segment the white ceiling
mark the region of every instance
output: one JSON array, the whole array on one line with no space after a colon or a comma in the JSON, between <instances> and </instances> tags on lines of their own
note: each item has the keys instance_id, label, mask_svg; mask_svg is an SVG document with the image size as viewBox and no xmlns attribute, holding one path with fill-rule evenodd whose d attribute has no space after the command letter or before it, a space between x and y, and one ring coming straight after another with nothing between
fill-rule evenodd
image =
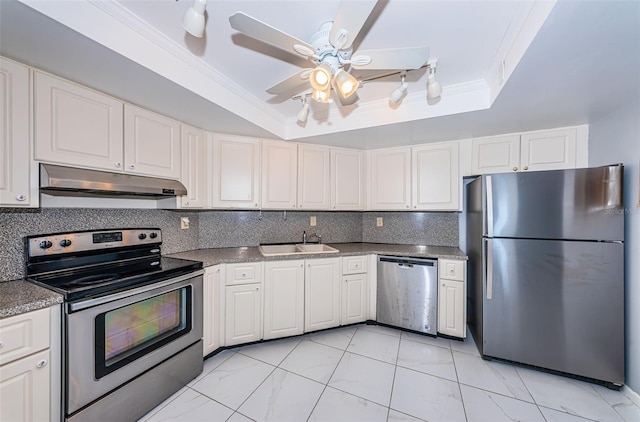
<instances>
[{"instance_id":1,"label":"white ceiling","mask_svg":"<svg viewBox=\"0 0 640 422\"><path fill-rule=\"evenodd\" d=\"M554 127L584 123L640 95L640 1L562 1L558 3L523 1L426 1L392 0L378 4L354 45L362 49L403 47L425 45L439 62L437 76L444 88L441 102L427 104L424 72L416 71L408 77L410 95L395 109L388 105L388 93L399 84L397 76L366 84L359 90L359 104L341 109L335 104L315 105L306 127L294 121L301 103L284 96L273 97L263 90L308 65L304 59L239 34L229 26L228 16L240 10L306 41L323 21L333 20L339 1L208 1L206 38L196 39L186 34L179 24L183 13L192 4L191 0L167 0L100 2L42 1L24 0L26 4L2 0L0 4L0 53L208 130L367 149ZM500 81L501 60L505 60L505 81Z\"/></svg>"}]
</instances>

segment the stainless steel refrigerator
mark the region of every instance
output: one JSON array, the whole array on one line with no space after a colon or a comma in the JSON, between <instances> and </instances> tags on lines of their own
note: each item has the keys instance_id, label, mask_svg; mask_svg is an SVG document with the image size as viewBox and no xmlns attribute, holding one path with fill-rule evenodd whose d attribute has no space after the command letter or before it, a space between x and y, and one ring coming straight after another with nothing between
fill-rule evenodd
<instances>
[{"instance_id":1,"label":"stainless steel refrigerator","mask_svg":"<svg viewBox=\"0 0 640 422\"><path fill-rule=\"evenodd\" d=\"M469 256L469 326L482 356L486 358L498 358L601 381L612 387L624 384L624 248L623 165L611 165L606 167L538 172L484 175L467 184L466 224L467 228L467 252Z\"/></svg>"}]
</instances>

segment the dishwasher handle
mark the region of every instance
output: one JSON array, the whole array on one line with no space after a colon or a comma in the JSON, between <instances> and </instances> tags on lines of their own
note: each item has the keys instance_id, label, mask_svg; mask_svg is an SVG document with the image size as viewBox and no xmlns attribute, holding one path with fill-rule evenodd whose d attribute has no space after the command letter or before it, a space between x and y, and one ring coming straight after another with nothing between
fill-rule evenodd
<instances>
[{"instance_id":1,"label":"dishwasher handle","mask_svg":"<svg viewBox=\"0 0 640 422\"><path fill-rule=\"evenodd\" d=\"M433 259L417 259L397 257L379 256L378 259L379 262L385 262L395 264L402 268L412 268L415 266L426 266L435 267L437 260Z\"/></svg>"}]
</instances>

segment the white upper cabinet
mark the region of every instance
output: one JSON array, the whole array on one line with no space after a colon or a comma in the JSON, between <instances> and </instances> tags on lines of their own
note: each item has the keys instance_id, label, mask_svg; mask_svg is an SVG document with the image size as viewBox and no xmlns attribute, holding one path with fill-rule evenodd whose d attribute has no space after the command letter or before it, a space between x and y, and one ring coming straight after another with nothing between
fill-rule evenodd
<instances>
[{"instance_id":1,"label":"white upper cabinet","mask_svg":"<svg viewBox=\"0 0 640 422\"><path fill-rule=\"evenodd\" d=\"M361 151L335 148L331 148L331 210L365 210L365 193L364 189L365 185L364 179L365 171L365 153Z\"/></svg>"},{"instance_id":2,"label":"white upper cabinet","mask_svg":"<svg viewBox=\"0 0 640 422\"><path fill-rule=\"evenodd\" d=\"M571 128L552 131L545 131L531 132L522 134L520 144L521 148L520 155L520 161L522 170L548 170L572 168L576 167L576 128Z\"/></svg>"},{"instance_id":3,"label":"white upper cabinet","mask_svg":"<svg viewBox=\"0 0 640 422\"><path fill-rule=\"evenodd\" d=\"M298 171L297 186L298 184L297 200L299 209L328 210L330 206L330 151L329 147L313 145L298 144L298 155L297 159Z\"/></svg>"},{"instance_id":4,"label":"white upper cabinet","mask_svg":"<svg viewBox=\"0 0 640 422\"><path fill-rule=\"evenodd\" d=\"M13 61L0 57L0 126L3 130L0 130L0 206L7 206L34 207L38 206L37 171L32 171L30 152L31 139L30 134L30 107L29 68Z\"/></svg>"},{"instance_id":5,"label":"white upper cabinet","mask_svg":"<svg viewBox=\"0 0 640 422\"><path fill-rule=\"evenodd\" d=\"M263 209L295 209L297 204L297 144L283 141L262 140L262 199L261 204Z\"/></svg>"},{"instance_id":6,"label":"white upper cabinet","mask_svg":"<svg viewBox=\"0 0 640 422\"><path fill-rule=\"evenodd\" d=\"M453 142L435 143L412 148L412 208L418 210L460 210L460 189L462 181L459 169L459 152L458 141Z\"/></svg>"},{"instance_id":7,"label":"white upper cabinet","mask_svg":"<svg viewBox=\"0 0 640 422\"><path fill-rule=\"evenodd\" d=\"M370 151L369 157L370 169L369 187L370 208L374 210L406 210L410 209L411 203L411 148L394 148Z\"/></svg>"},{"instance_id":8,"label":"white upper cabinet","mask_svg":"<svg viewBox=\"0 0 640 422\"><path fill-rule=\"evenodd\" d=\"M101 169L119 172L123 170L123 102L103 94L44 73L36 71L34 77L35 102L34 106L35 120L35 159L41 161Z\"/></svg>"},{"instance_id":9,"label":"white upper cabinet","mask_svg":"<svg viewBox=\"0 0 640 422\"><path fill-rule=\"evenodd\" d=\"M184 195L179 198L179 206L182 208L205 208L209 207L209 186L208 182L209 172L208 158L210 157L209 150L209 141L205 132L187 125L181 124L182 151L181 156L182 160L180 181L187 187L187 195Z\"/></svg>"},{"instance_id":10,"label":"white upper cabinet","mask_svg":"<svg viewBox=\"0 0 640 422\"><path fill-rule=\"evenodd\" d=\"M213 194L212 203L213 207L255 209L259 208L260 194L260 139L214 134L213 139L213 158L212 173Z\"/></svg>"},{"instance_id":11,"label":"white upper cabinet","mask_svg":"<svg viewBox=\"0 0 640 422\"><path fill-rule=\"evenodd\" d=\"M472 174L484 174L506 172L519 170L520 150L520 135L507 135L501 136L473 139L472 142L472 164L471 168Z\"/></svg>"},{"instance_id":12,"label":"white upper cabinet","mask_svg":"<svg viewBox=\"0 0 640 422\"><path fill-rule=\"evenodd\" d=\"M587 165L588 132L586 125L574 127L564 128L473 139L471 155L471 175L509 172L568 169Z\"/></svg>"},{"instance_id":13,"label":"white upper cabinet","mask_svg":"<svg viewBox=\"0 0 640 422\"><path fill-rule=\"evenodd\" d=\"M125 170L132 173L177 179L181 177L181 130L179 122L158 114L129 104L125 104L124 112Z\"/></svg>"}]
</instances>

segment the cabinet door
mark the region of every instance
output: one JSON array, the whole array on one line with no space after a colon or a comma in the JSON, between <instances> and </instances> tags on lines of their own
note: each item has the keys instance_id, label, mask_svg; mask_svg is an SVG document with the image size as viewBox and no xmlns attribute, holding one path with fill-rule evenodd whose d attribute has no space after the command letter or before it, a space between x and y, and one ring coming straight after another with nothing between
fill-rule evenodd
<instances>
[{"instance_id":1,"label":"cabinet door","mask_svg":"<svg viewBox=\"0 0 640 422\"><path fill-rule=\"evenodd\" d=\"M412 171L413 175L412 182L412 200L414 209L425 210L460 210L460 190L462 179L459 170L459 151L457 142L446 142L426 145L412 149Z\"/></svg>"},{"instance_id":2,"label":"cabinet door","mask_svg":"<svg viewBox=\"0 0 640 422\"><path fill-rule=\"evenodd\" d=\"M299 209L328 210L330 205L330 148L321 146L298 144L298 157L297 161L298 165L298 190L297 197Z\"/></svg>"},{"instance_id":3,"label":"cabinet door","mask_svg":"<svg viewBox=\"0 0 640 422\"><path fill-rule=\"evenodd\" d=\"M203 285L203 356L208 355L220 347L220 291L222 280L221 265L216 265L205 269Z\"/></svg>"},{"instance_id":4,"label":"cabinet door","mask_svg":"<svg viewBox=\"0 0 640 422\"><path fill-rule=\"evenodd\" d=\"M209 186L208 181L208 161L207 159L209 155L208 140L205 132L195 128L183 124L181 127L182 133L181 137L182 151L181 156L182 160L181 169L181 182L187 187L187 195L180 196L180 208L206 208L209 206L208 199Z\"/></svg>"},{"instance_id":5,"label":"cabinet door","mask_svg":"<svg viewBox=\"0 0 640 422\"><path fill-rule=\"evenodd\" d=\"M574 168L576 167L576 128L567 129L524 133L521 136L521 166L522 170L548 170Z\"/></svg>"},{"instance_id":6,"label":"cabinet door","mask_svg":"<svg viewBox=\"0 0 640 422\"><path fill-rule=\"evenodd\" d=\"M367 308L368 294L367 285L368 279L367 274L353 274L342 277L341 295L342 299L341 316L341 324L343 325L361 322L367 320Z\"/></svg>"},{"instance_id":7,"label":"cabinet door","mask_svg":"<svg viewBox=\"0 0 640 422\"><path fill-rule=\"evenodd\" d=\"M181 136L180 123L166 117L141 108L125 104L124 119L125 171L131 173L177 179L181 177Z\"/></svg>"},{"instance_id":8,"label":"cabinet door","mask_svg":"<svg viewBox=\"0 0 640 422\"><path fill-rule=\"evenodd\" d=\"M55 77L36 71L34 77L35 102L34 106L35 122L35 160L115 171L123 171L123 102L103 94Z\"/></svg>"},{"instance_id":9,"label":"cabinet door","mask_svg":"<svg viewBox=\"0 0 640 422\"><path fill-rule=\"evenodd\" d=\"M0 368L0 421L47 421L52 420L50 413L50 364L49 349L5 365Z\"/></svg>"},{"instance_id":10,"label":"cabinet door","mask_svg":"<svg viewBox=\"0 0 640 422\"><path fill-rule=\"evenodd\" d=\"M297 144L288 142L276 141L262 141L262 199L261 204L263 209L295 209L297 202L296 198L297 192Z\"/></svg>"},{"instance_id":11,"label":"cabinet door","mask_svg":"<svg viewBox=\"0 0 640 422\"><path fill-rule=\"evenodd\" d=\"M265 290L264 321L264 339L270 339L298 335L303 333L304 323L304 260L293 260L289 261L269 261L264 263L265 271L265 278L264 282Z\"/></svg>"},{"instance_id":12,"label":"cabinet door","mask_svg":"<svg viewBox=\"0 0 640 422\"><path fill-rule=\"evenodd\" d=\"M225 294L225 345L228 346L256 341L262 339L262 310L261 303L262 297L261 284L252 284L227 286Z\"/></svg>"},{"instance_id":13,"label":"cabinet door","mask_svg":"<svg viewBox=\"0 0 640 422\"><path fill-rule=\"evenodd\" d=\"M438 294L438 332L444 334L462 338L466 337L465 289L465 283L463 282L444 279L440 279Z\"/></svg>"},{"instance_id":14,"label":"cabinet door","mask_svg":"<svg viewBox=\"0 0 640 422\"><path fill-rule=\"evenodd\" d=\"M32 167L30 152L31 139L29 72L29 68L13 61L0 57L0 125L1 129L0 134L0 206L29 206L38 207L37 172L31 172Z\"/></svg>"},{"instance_id":15,"label":"cabinet door","mask_svg":"<svg viewBox=\"0 0 640 422\"><path fill-rule=\"evenodd\" d=\"M306 260L305 271L305 332L307 332L339 326L340 320L340 285L339 258L329 258L325 259L314 259Z\"/></svg>"},{"instance_id":16,"label":"cabinet door","mask_svg":"<svg viewBox=\"0 0 640 422\"><path fill-rule=\"evenodd\" d=\"M338 210L364 210L365 206L364 176L365 166L365 157L364 152L360 151L341 149L331 149L331 209Z\"/></svg>"},{"instance_id":17,"label":"cabinet door","mask_svg":"<svg viewBox=\"0 0 640 422\"><path fill-rule=\"evenodd\" d=\"M472 174L476 175L494 173L510 172L519 170L520 152L520 135L508 135L502 136L472 139Z\"/></svg>"},{"instance_id":18,"label":"cabinet door","mask_svg":"<svg viewBox=\"0 0 640 422\"><path fill-rule=\"evenodd\" d=\"M213 138L213 174L212 178L213 188L213 196L212 203L213 207L255 209L259 208L260 194L260 139L228 136L215 134Z\"/></svg>"},{"instance_id":19,"label":"cabinet door","mask_svg":"<svg viewBox=\"0 0 640 422\"><path fill-rule=\"evenodd\" d=\"M370 156L370 165L371 169L370 180L371 209L376 210L406 210L410 208L410 201L411 187L410 183L411 175L411 152L410 148L396 148L392 149L371 151Z\"/></svg>"}]
</instances>

